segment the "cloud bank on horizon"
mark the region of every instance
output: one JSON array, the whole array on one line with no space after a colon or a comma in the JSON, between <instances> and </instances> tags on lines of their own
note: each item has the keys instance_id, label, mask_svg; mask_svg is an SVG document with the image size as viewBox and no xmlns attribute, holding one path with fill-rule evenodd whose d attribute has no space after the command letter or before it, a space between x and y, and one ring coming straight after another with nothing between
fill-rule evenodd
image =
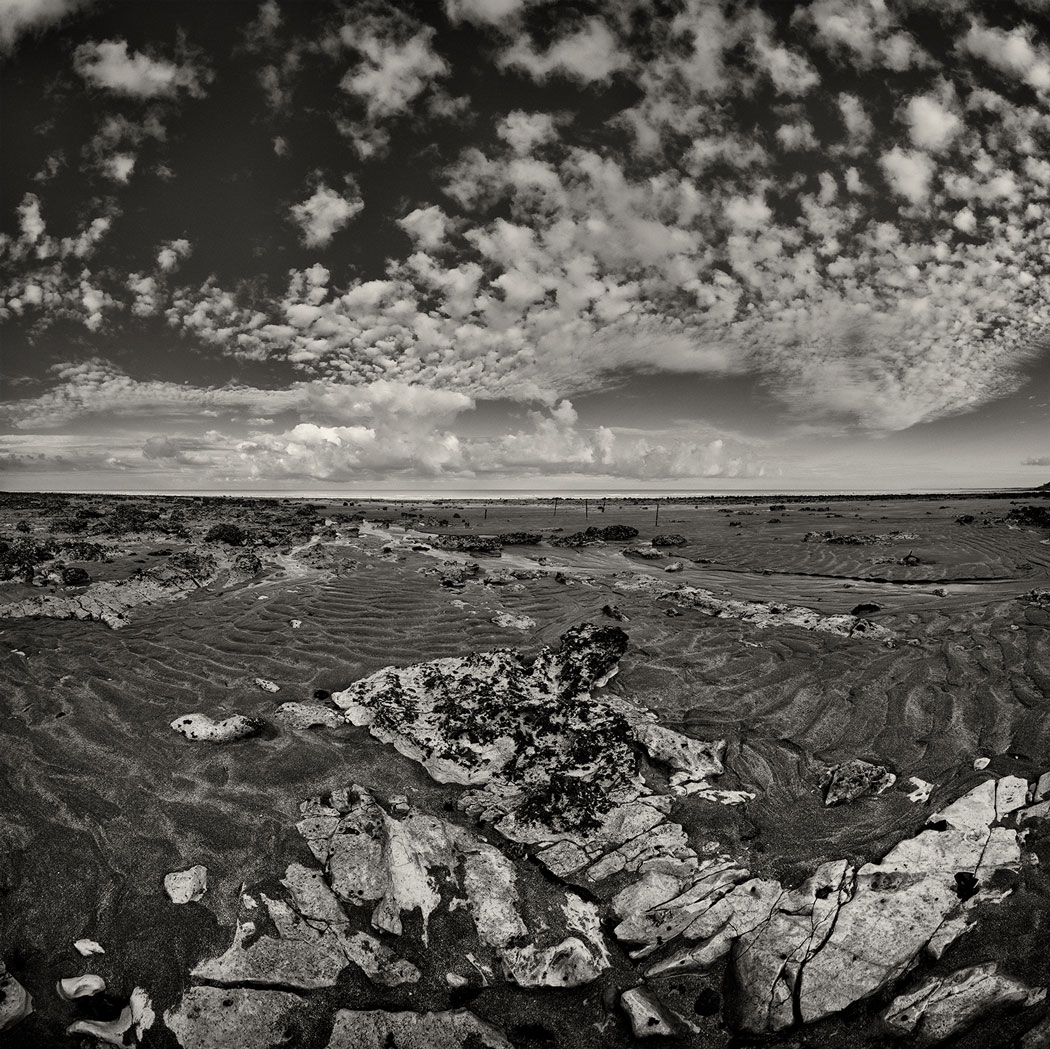
<instances>
[{"instance_id":1,"label":"cloud bank on horizon","mask_svg":"<svg viewBox=\"0 0 1050 1049\"><path fill-rule=\"evenodd\" d=\"M0 227L0 316L6 335L0 464L44 487L237 487L452 480L499 486L512 479L689 484L711 478L857 487L857 471L892 447L925 464L910 483L936 485L954 452L922 437L966 417L987 458L950 475L994 484L989 465L1009 456L1010 478L1046 464L1045 387L1050 313L1050 45L1046 5L1036 0L814 0L807 4L626 0L564 5L545 0L232 2L205 19L194 2L143 5L121 0L8 0L0 6L0 57L9 110L27 118L0 161L11 198ZM852 455L832 464L826 449L836 443Z\"/></svg>"}]
</instances>

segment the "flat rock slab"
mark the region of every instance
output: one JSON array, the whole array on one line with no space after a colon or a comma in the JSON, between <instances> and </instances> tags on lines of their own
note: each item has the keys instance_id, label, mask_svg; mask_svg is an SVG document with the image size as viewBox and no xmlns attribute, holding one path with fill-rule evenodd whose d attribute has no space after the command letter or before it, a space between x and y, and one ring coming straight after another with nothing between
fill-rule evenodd
<instances>
[{"instance_id":1,"label":"flat rock slab","mask_svg":"<svg viewBox=\"0 0 1050 1049\"><path fill-rule=\"evenodd\" d=\"M290 1043L286 1033L304 1009L305 1001L297 995L277 991L199 986L189 988L176 1007L164 1012L164 1023L173 1032L181 1049L268 1049Z\"/></svg>"},{"instance_id":2,"label":"flat rock slab","mask_svg":"<svg viewBox=\"0 0 1050 1049\"><path fill-rule=\"evenodd\" d=\"M387 1012L380 1010L340 1010L336 1015L335 1024L326 1049L462 1049L465 1045L475 1049L513 1049L512 1045L499 1030L466 1010L426 1013L402 1012Z\"/></svg>"}]
</instances>

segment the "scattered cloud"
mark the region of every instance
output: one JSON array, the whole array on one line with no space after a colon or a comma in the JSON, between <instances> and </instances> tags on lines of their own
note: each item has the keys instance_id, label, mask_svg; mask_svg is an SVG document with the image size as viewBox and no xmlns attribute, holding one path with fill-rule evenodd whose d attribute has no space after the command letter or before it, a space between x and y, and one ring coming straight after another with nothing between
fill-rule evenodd
<instances>
[{"instance_id":1,"label":"scattered cloud","mask_svg":"<svg viewBox=\"0 0 1050 1049\"><path fill-rule=\"evenodd\" d=\"M126 40L106 40L99 42L88 42L77 46L73 58L74 68L89 84L126 96L142 99L174 97L183 91L193 97L202 97L211 78L211 73L188 60L182 65L167 59L152 57L142 52L130 52Z\"/></svg>"},{"instance_id":2,"label":"scattered cloud","mask_svg":"<svg viewBox=\"0 0 1050 1049\"><path fill-rule=\"evenodd\" d=\"M349 197L329 188L322 182L308 199L290 209L293 220L300 228L304 244L309 247L326 247L335 234L346 226L364 207L363 201L351 189Z\"/></svg>"},{"instance_id":3,"label":"scattered cloud","mask_svg":"<svg viewBox=\"0 0 1050 1049\"><path fill-rule=\"evenodd\" d=\"M607 80L615 73L626 68L630 63L630 57L621 47L609 27L599 19L593 18L578 30L554 42L544 51L537 51L529 38L524 34L499 57L500 64L505 67L522 69L538 80L543 80L554 74L578 80L586 84L600 83Z\"/></svg>"},{"instance_id":4,"label":"scattered cloud","mask_svg":"<svg viewBox=\"0 0 1050 1049\"><path fill-rule=\"evenodd\" d=\"M11 52L19 39L30 33L42 31L51 26L56 24L86 5L86 0L4 0L0 5L0 53Z\"/></svg>"}]
</instances>

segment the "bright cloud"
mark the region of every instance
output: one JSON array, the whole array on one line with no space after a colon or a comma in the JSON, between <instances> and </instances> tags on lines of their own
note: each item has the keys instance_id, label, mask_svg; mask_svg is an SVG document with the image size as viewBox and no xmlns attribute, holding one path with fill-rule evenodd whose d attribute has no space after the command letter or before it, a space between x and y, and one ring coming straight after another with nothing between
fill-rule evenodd
<instances>
[{"instance_id":1,"label":"bright cloud","mask_svg":"<svg viewBox=\"0 0 1050 1049\"><path fill-rule=\"evenodd\" d=\"M172 97L183 91L194 97L201 97L211 77L209 73L189 61L182 65L166 59L154 58L142 52L130 52L126 40L107 40L80 44L74 53L74 69L91 84L119 94L141 99Z\"/></svg>"},{"instance_id":2,"label":"bright cloud","mask_svg":"<svg viewBox=\"0 0 1050 1049\"><path fill-rule=\"evenodd\" d=\"M300 228L304 243L309 247L326 247L335 234L346 226L364 207L363 201L356 195L344 196L322 183L308 199L290 209L293 220Z\"/></svg>"}]
</instances>

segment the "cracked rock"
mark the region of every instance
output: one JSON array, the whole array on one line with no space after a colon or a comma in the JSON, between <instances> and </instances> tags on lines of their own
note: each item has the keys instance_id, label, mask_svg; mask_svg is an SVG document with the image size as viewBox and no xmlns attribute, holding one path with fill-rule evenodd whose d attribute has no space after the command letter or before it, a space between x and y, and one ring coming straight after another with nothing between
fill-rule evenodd
<instances>
[{"instance_id":1,"label":"cracked rock","mask_svg":"<svg viewBox=\"0 0 1050 1049\"><path fill-rule=\"evenodd\" d=\"M897 997L883 1014L883 1021L890 1032L899 1036L908 1036L917 1047L936 1045L965 1031L986 1013L1012 1005L1030 1006L1045 999L1047 992L1045 988L1033 989L1015 978L999 974L996 963L992 962L958 970L948 976L929 978L914 990Z\"/></svg>"},{"instance_id":2,"label":"cracked rock","mask_svg":"<svg viewBox=\"0 0 1050 1049\"><path fill-rule=\"evenodd\" d=\"M345 1010L338 1011L327 1049L388 1049L395 1046L399 1049L460 1049L468 1045L477 1049L513 1049L512 1045L499 1030L467 1010L425 1013L405 1012L388 1012L381 1010Z\"/></svg>"},{"instance_id":3,"label":"cracked rock","mask_svg":"<svg viewBox=\"0 0 1050 1049\"><path fill-rule=\"evenodd\" d=\"M279 1046L288 1042L286 1031L295 1029L296 1021L304 1008L304 1000L297 995L279 991L201 986L188 988L177 1005L164 1013L164 1023L174 1034L182 1049L259 1049L264 1046Z\"/></svg>"}]
</instances>

